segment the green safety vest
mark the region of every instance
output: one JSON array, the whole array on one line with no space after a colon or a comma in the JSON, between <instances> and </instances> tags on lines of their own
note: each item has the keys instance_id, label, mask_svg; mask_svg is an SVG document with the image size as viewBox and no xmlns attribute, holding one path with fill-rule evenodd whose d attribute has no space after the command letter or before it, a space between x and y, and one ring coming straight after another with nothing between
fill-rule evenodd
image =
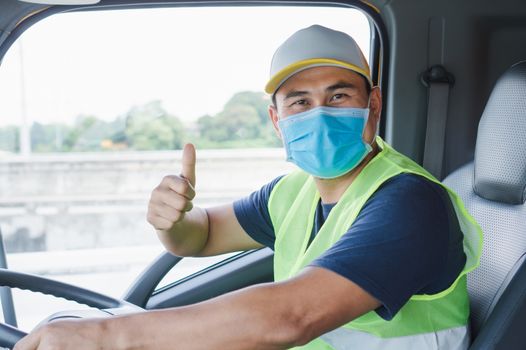
<instances>
[{"instance_id":1,"label":"green safety vest","mask_svg":"<svg viewBox=\"0 0 526 350\"><path fill-rule=\"evenodd\" d=\"M482 248L482 231L473 218L469 215L457 194L442 184L427 171L407 157L397 152L378 136L377 143L381 150L363 169L333 208L312 243L308 246L316 209L320 196L312 176L302 171L296 171L282 178L274 187L269 198L268 209L276 235L274 261L275 282L294 277L306 266L337 242L342 235L347 232L367 200L387 180L401 173L413 173L424 177L444 187L447 191L455 209L461 229L464 235L463 246L467 259L464 268L452 285L445 290L433 295L413 295L392 320L386 321L372 311L322 336L299 348L312 350L333 349L466 349L469 344L469 332L468 328L469 306L466 278L466 274L478 266Z\"/></svg>"}]
</instances>

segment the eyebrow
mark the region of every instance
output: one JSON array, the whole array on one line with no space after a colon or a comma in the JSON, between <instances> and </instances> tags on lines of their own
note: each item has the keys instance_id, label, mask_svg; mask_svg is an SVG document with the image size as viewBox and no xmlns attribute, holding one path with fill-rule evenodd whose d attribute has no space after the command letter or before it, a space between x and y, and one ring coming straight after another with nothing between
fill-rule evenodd
<instances>
[{"instance_id":1,"label":"eyebrow","mask_svg":"<svg viewBox=\"0 0 526 350\"><path fill-rule=\"evenodd\" d=\"M357 86L351 83L345 82L339 82L326 88L326 91L329 92L335 91L335 90L348 88L349 89L358 90ZM307 91L293 90L289 92L285 96L284 100L286 100L290 98L308 95L310 93Z\"/></svg>"},{"instance_id":2,"label":"eyebrow","mask_svg":"<svg viewBox=\"0 0 526 350\"><path fill-rule=\"evenodd\" d=\"M288 92L285 97L284 100L286 100L293 97L303 96L308 94L308 92L307 91L303 91L293 90L289 92Z\"/></svg>"},{"instance_id":3,"label":"eyebrow","mask_svg":"<svg viewBox=\"0 0 526 350\"><path fill-rule=\"evenodd\" d=\"M347 88L355 90L358 90L357 86L351 83L345 82L339 82L326 88L326 91L331 92L335 90Z\"/></svg>"}]
</instances>

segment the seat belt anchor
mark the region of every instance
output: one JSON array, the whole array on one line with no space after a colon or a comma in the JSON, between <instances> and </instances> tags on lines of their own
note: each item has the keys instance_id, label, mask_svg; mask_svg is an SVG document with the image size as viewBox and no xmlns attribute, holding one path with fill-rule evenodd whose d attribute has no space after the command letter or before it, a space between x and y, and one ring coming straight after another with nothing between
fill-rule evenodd
<instances>
[{"instance_id":1,"label":"seat belt anchor","mask_svg":"<svg viewBox=\"0 0 526 350\"><path fill-rule=\"evenodd\" d=\"M421 81L423 85L427 88L429 88L429 84L436 83L446 83L452 87L455 83L455 79L454 75L446 70L444 66L440 65L432 65L429 69L422 73L421 77Z\"/></svg>"}]
</instances>

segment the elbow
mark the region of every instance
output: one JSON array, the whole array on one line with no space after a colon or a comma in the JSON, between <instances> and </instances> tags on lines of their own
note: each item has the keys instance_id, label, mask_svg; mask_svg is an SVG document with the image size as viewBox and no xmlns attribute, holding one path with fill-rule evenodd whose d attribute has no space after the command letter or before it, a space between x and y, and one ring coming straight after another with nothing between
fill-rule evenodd
<instances>
[{"instance_id":1,"label":"elbow","mask_svg":"<svg viewBox=\"0 0 526 350\"><path fill-rule=\"evenodd\" d=\"M316 322L309 314L304 312L301 310L294 310L294 306L283 310L277 318L279 320L276 324L274 317L274 321L269 323L269 332L266 334L271 334L273 338L271 342L278 345L278 348L290 348L304 345L308 343L318 336L318 332L316 332Z\"/></svg>"},{"instance_id":2,"label":"elbow","mask_svg":"<svg viewBox=\"0 0 526 350\"><path fill-rule=\"evenodd\" d=\"M288 348L306 345L308 343L315 338L315 333L309 323L301 320L297 320L293 321L289 321L285 326L281 327L281 332L277 335L281 338L278 341L282 346Z\"/></svg>"},{"instance_id":3,"label":"elbow","mask_svg":"<svg viewBox=\"0 0 526 350\"><path fill-rule=\"evenodd\" d=\"M295 326L291 335L290 341L292 346L296 347L297 346L301 346L305 345L311 341L316 337L316 332L312 323L308 322L308 318L298 321Z\"/></svg>"}]
</instances>

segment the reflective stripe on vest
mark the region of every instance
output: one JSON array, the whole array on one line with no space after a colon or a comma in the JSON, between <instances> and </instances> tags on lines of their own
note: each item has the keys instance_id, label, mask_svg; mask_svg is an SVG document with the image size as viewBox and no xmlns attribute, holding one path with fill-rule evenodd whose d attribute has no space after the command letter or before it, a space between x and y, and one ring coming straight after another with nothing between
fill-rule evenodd
<instances>
[{"instance_id":1,"label":"reflective stripe on vest","mask_svg":"<svg viewBox=\"0 0 526 350\"><path fill-rule=\"evenodd\" d=\"M376 350L396 349L397 350L439 350L443 349L452 350L463 350L468 348L470 343L469 333L467 327L461 326L462 327L451 328L430 333L388 338L380 338L365 332L340 328L330 332L322 336L322 340L329 344L332 349L339 350L359 349ZM365 348L364 344L367 344Z\"/></svg>"},{"instance_id":2,"label":"reflective stripe on vest","mask_svg":"<svg viewBox=\"0 0 526 350\"><path fill-rule=\"evenodd\" d=\"M385 321L372 310L335 331L330 332L306 345L302 349L342 349L360 340L359 349L390 349L390 344L402 344L404 338L413 340L404 342L403 349L422 349L421 344L427 344L433 338L436 346L429 345L430 349L452 349L447 344L459 344L459 349L466 344L467 324L469 316L469 303L466 284L466 274L477 267L482 247L482 230L467 212L460 198L416 163L392 149L380 138L376 138L381 151L364 168L348 188L334 207L312 242L308 245L316 208L320 197L312 177L301 171L294 172L282 178L275 186L269 199L268 208L276 236L274 260L274 273L276 282L293 276L328 249L347 231L370 196L387 180L401 173L413 173L424 177L444 187L452 201L464 238L463 244L467 259L465 267L452 285L445 290L433 295L414 295L399 311L391 321Z\"/></svg>"}]
</instances>

